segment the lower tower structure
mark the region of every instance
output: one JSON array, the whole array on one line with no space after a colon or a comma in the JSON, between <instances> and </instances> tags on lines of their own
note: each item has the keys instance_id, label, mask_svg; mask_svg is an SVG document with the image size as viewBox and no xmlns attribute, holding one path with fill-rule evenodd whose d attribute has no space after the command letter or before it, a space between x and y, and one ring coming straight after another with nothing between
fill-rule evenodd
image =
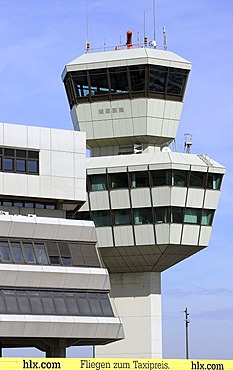
<instances>
[{"instance_id":1,"label":"lower tower structure","mask_svg":"<svg viewBox=\"0 0 233 370\"><path fill-rule=\"evenodd\" d=\"M226 169L215 161L202 155L172 152L169 145L175 138L183 105L183 101L191 63L172 52L146 48L130 48L126 50L98 53L88 53L76 59L65 67L63 78L70 106L72 118L75 130L85 131L87 135L87 147L91 149L92 157L87 159L87 202L76 212L71 213L71 218L93 220L96 227L98 246L102 259L109 273L112 287L110 295L123 321L125 337L121 342L96 348L96 355L103 357L162 357L161 320L161 272L208 246L215 212L218 204L222 179Z\"/></svg>"}]
</instances>

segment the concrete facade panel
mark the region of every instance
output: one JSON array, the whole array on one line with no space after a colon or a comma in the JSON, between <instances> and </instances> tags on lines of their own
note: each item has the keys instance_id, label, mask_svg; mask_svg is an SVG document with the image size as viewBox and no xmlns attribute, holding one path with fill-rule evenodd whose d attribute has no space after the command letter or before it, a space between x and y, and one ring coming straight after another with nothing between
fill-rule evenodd
<instances>
[{"instance_id":1,"label":"concrete facade panel","mask_svg":"<svg viewBox=\"0 0 233 370\"><path fill-rule=\"evenodd\" d=\"M132 226L118 226L113 228L114 232L115 246L127 246L134 245L133 232Z\"/></svg>"},{"instance_id":2,"label":"concrete facade panel","mask_svg":"<svg viewBox=\"0 0 233 370\"><path fill-rule=\"evenodd\" d=\"M153 225L136 225L135 227L134 225L136 243L137 247L139 245L153 245L155 244L155 240L154 229Z\"/></svg>"},{"instance_id":3,"label":"concrete facade panel","mask_svg":"<svg viewBox=\"0 0 233 370\"><path fill-rule=\"evenodd\" d=\"M199 245L201 246L205 246L206 248L209 244L211 234L212 230L212 227L210 226L201 226L200 236L199 241Z\"/></svg>"},{"instance_id":4,"label":"concrete facade panel","mask_svg":"<svg viewBox=\"0 0 233 370\"><path fill-rule=\"evenodd\" d=\"M129 190L125 189L120 189L122 190L115 190L110 192L110 196L111 208L114 209L123 209L130 208L130 201L129 194Z\"/></svg>"},{"instance_id":5,"label":"concrete facade panel","mask_svg":"<svg viewBox=\"0 0 233 370\"><path fill-rule=\"evenodd\" d=\"M103 228L98 228L96 229L97 237L97 245L100 247L113 247L114 245L113 241L112 228L110 227L101 227Z\"/></svg>"},{"instance_id":6,"label":"concrete facade panel","mask_svg":"<svg viewBox=\"0 0 233 370\"><path fill-rule=\"evenodd\" d=\"M90 200L90 208L92 211L99 210L108 210L110 209L109 200L109 195L107 191L98 191L94 192L90 192L89 194Z\"/></svg>"},{"instance_id":7,"label":"concrete facade panel","mask_svg":"<svg viewBox=\"0 0 233 370\"><path fill-rule=\"evenodd\" d=\"M157 244L169 244L170 242L170 225L168 224L156 224L155 227L156 240Z\"/></svg>"},{"instance_id":8,"label":"concrete facade panel","mask_svg":"<svg viewBox=\"0 0 233 370\"><path fill-rule=\"evenodd\" d=\"M187 192L187 188L176 187L172 187L171 190L171 204L172 206L183 207L185 206L186 196Z\"/></svg>"},{"instance_id":9,"label":"concrete facade panel","mask_svg":"<svg viewBox=\"0 0 233 370\"><path fill-rule=\"evenodd\" d=\"M209 209L217 209L220 196L220 191L215 190L211 190L207 189L205 192L204 204L204 208Z\"/></svg>"},{"instance_id":10,"label":"concrete facade panel","mask_svg":"<svg viewBox=\"0 0 233 370\"><path fill-rule=\"evenodd\" d=\"M204 197L204 189L199 189L189 188L188 191L187 195L187 199L186 206L188 207L197 208L201 208L203 207Z\"/></svg>"},{"instance_id":11,"label":"concrete facade panel","mask_svg":"<svg viewBox=\"0 0 233 370\"><path fill-rule=\"evenodd\" d=\"M139 188L135 189L132 189L130 193L132 205L133 208L144 207L151 207L151 202L150 189L148 188Z\"/></svg>"},{"instance_id":12,"label":"concrete facade panel","mask_svg":"<svg viewBox=\"0 0 233 370\"><path fill-rule=\"evenodd\" d=\"M171 203L171 188L167 187L156 187L152 188L152 197L153 205L154 207L165 206L169 206Z\"/></svg>"},{"instance_id":13,"label":"concrete facade panel","mask_svg":"<svg viewBox=\"0 0 233 370\"><path fill-rule=\"evenodd\" d=\"M200 230L200 226L196 225L184 225L183 228L182 235L182 239L181 243L185 245L198 245L198 239Z\"/></svg>"}]
</instances>

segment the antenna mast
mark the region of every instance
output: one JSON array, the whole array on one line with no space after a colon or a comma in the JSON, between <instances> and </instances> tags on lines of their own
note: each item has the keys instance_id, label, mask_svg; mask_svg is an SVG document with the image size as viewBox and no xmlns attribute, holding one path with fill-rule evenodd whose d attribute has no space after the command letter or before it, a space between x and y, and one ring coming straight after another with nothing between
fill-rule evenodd
<instances>
[{"instance_id":1,"label":"antenna mast","mask_svg":"<svg viewBox=\"0 0 233 370\"><path fill-rule=\"evenodd\" d=\"M155 11L156 13L155 4L155 0L153 0L153 23L154 33L153 38L154 36L153 40L156 41L156 37L155 26Z\"/></svg>"},{"instance_id":2,"label":"antenna mast","mask_svg":"<svg viewBox=\"0 0 233 370\"><path fill-rule=\"evenodd\" d=\"M86 0L86 51L87 53L90 49L90 44L88 40L89 38L89 21L88 6L88 0Z\"/></svg>"}]
</instances>

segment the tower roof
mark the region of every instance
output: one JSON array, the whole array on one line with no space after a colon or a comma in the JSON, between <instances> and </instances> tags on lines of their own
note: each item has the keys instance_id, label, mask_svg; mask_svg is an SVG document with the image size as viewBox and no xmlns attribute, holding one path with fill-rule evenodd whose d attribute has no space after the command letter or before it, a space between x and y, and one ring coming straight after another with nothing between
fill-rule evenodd
<instances>
[{"instance_id":1,"label":"tower roof","mask_svg":"<svg viewBox=\"0 0 233 370\"><path fill-rule=\"evenodd\" d=\"M184 69L191 70L191 62L170 51L161 50L149 48L142 48L144 47L127 50L119 50L84 54L67 64L62 74L62 78L64 79L67 72L76 71L86 69L95 69L118 66L123 66L143 64L151 64Z\"/></svg>"}]
</instances>

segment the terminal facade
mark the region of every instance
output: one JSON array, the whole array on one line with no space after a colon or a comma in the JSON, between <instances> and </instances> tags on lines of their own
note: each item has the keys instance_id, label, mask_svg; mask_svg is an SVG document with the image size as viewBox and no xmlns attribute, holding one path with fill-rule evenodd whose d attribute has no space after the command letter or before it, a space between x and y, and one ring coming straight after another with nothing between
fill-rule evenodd
<instances>
[{"instance_id":1,"label":"terminal facade","mask_svg":"<svg viewBox=\"0 0 233 370\"><path fill-rule=\"evenodd\" d=\"M85 165L86 149L85 134L80 132L33 127L1 123L0 128L0 181L1 185L0 202L0 293L0 348L35 347L45 353L47 357L66 357L66 348L71 346L105 344L124 338L122 322L115 314L109 298L110 285L108 272L102 263L96 245L96 232L93 222L68 219L68 213L79 208L86 201L86 170Z\"/></svg>"},{"instance_id":2,"label":"terminal facade","mask_svg":"<svg viewBox=\"0 0 233 370\"><path fill-rule=\"evenodd\" d=\"M169 51L143 47L133 49L131 44L126 50L116 50L111 52L87 53L67 64L62 75L70 107L74 130L86 132L87 147L91 150L91 157L87 159L87 202L80 208L71 213L71 217L80 220L93 220L96 227L98 246L103 261L110 275L111 288L110 295L123 322L125 339L96 349L96 357L125 357L158 358L162 356L161 319L161 272L208 246L215 213L219 199L224 167L206 156L187 153L172 152L169 146L175 138L183 106L184 97L191 66L190 62Z\"/></svg>"}]
</instances>

